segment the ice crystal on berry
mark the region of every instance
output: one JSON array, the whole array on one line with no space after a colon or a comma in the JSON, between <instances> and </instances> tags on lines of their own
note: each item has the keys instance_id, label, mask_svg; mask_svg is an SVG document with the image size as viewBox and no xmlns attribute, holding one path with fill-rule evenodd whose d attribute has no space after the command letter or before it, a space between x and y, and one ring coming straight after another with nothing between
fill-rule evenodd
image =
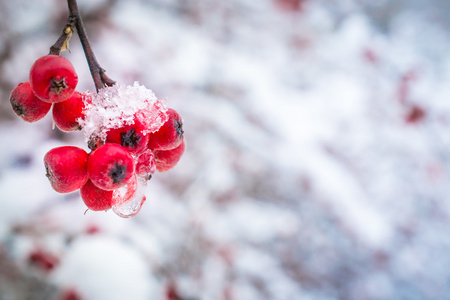
<instances>
[{"instance_id":1,"label":"ice crystal on berry","mask_svg":"<svg viewBox=\"0 0 450 300\"><path fill-rule=\"evenodd\" d=\"M85 115L84 119L79 119L80 125L82 126L86 141L97 139L104 141L108 130L134 124L137 120L143 123L145 127L144 134L155 132L168 120L167 108L164 100L158 100L153 92L136 82L132 85L125 85L117 84L111 87L102 88L97 94L92 93L92 103L85 103Z\"/></svg>"}]
</instances>

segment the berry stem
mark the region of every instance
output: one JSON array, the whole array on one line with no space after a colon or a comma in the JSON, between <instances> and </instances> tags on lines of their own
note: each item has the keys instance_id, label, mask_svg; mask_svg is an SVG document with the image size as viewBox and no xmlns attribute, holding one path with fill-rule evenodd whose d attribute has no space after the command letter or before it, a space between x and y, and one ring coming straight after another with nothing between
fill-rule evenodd
<instances>
[{"instance_id":1,"label":"berry stem","mask_svg":"<svg viewBox=\"0 0 450 300\"><path fill-rule=\"evenodd\" d=\"M62 34L50 49L50 54L59 55L64 50L68 49L68 42L73 32L73 28L75 27L81 42L89 67L97 92L102 88L107 86L111 86L115 84L114 80L107 76L105 70L100 65L95 56L88 39L83 22L81 18L76 0L68 0L69 16Z\"/></svg>"},{"instance_id":2,"label":"berry stem","mask_svg":"<svg viewBox=\"0 0 450 300\"><path fill-rule=\"evenodd\" d=\"M75 27L75 19L69 17L69 18L64 28L63 32L54 45L51 45L49 54L56 55L60 55L60 53L64 50L68 50L69 48L69 43L68 45L71 36L73 32L73 28Z\"/></svg>"}]
</instances>

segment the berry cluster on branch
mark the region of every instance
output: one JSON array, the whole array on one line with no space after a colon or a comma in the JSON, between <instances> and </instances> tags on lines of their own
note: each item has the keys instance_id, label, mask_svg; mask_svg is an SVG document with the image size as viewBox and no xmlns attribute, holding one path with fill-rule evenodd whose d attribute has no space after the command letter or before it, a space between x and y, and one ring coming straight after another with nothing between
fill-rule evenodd
<instances>
[{"instance_id":1,"label":"berry cluster on branch","mask_svg":"<svg viewBox=\"0 0 450 300\"><path fill-rule=\"evenodd\" d=\"M112 208L115 213L122 217L129 217L137 214L145 200L145 188L148 181L156 171L162 172L170 170L177 164L184 152L185 144L182 120L179 114L173 109L167 107L164 101L158 100L151 91L136 83L132 86L121 86L108 77L97 61L88 41L78 9L76 0L68 0L69 17L62 34L55 44L50 47L50 53L36 60L30 70L29 81L21 83L11 92L10 101L14 112L26 122L35 122L43 118L52 109L53 122L61 131L68 132L80 130L84 132L90 153L80 148L72 146L64 146L51 149L44 157L46 174L54 190L60 193L67 193L79 190L82 198L89 210L102 211ZM70 61L60 55L62 51L67 50L74 27L79 36L96 89L96 93L76 91L78 76Z\"/></svg>"}]
</instances>

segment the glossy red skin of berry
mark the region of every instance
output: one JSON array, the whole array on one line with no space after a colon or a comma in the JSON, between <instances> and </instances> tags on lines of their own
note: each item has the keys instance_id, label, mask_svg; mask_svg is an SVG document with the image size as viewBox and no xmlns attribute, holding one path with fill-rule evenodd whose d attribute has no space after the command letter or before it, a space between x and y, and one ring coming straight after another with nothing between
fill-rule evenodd
<instances>
[{"instance_id":1,"label":"glossy red skin of berry","mask_svg":"<svg viewBox=\"0 0 450 300\"><path fill-rule=\"evenodd\" d=\"M99 147L90 154L88 161L88 171L89 177L93 183L98 187L105 190L114 190L126 184L131 179L135 172L135 166L133 158L128 150L118 144L110 143L106 143Z\"/></svg>"},{"instance_id":2,"label":"glossy red skin of berry","mask_svg":"<svg viewBox=\"0 0 450 300\"><path fill-rule=\"evenodd\" d=\"M178 113L174 109L168 108L167 113L169 118L161 127L158 131L149 134L149 139L148 148L155 150L168 150L173 149L180 145L183 139L183 133L182 120Z\"/></svg>"},{"instance_id":3,"label":"glossy red skin of berry","mask_svg":"<svg viewBox=\"0 0 450 300\"><path fill-rule=\"evenodd\" d=\"M29 81L19 84L12 92L10 96L10 102L15 113L25 121L30 122L34 122L39 120L43 118L49 111L52 105L49 103L43 101L36 97L33 92Z\"/></svg>"},{"instance_id":4,"label":"glossy red skin of berry","mask_svg":"<svg viewBox=\"0 0 450 300\"><path fill-rule=\"evenodd\" d=\"M134 124L130 125L126 125L122 127L110 129L107 133L106 142L115 143L120 145L127 149L132 154L136 155L142 152L146 149L149 139L149 134L144 135L143 132L145 128L137 119Z\"/></svg>"},{"instance_id":5,"label":"glossy red skin of berry","mask_svg":"<svg viewBox=\"0 0 450 300\"><path fill-rule=\"evenodd\" d=\"M31 87L35 95L41 100L52 103L56 103L64 101L71 97L74 92L78 82L78 77L71 63L64 57L56 55L48 55L38 59L33 65L30 71L30 79Z\"/></svg>"},{"instance_id":6,"label":"glossy red skin of berry","mask_svg":"<svg viewBox=\"0 0 450 300\"><path fill-rule=\"evenodd\" d=\"M88 180L80 189L80 194L82 199L85 204L90 210L97 211L102 211L107 210L111 208L112 204L113 195L114 191L107 191L99 188L93 184L91 180Z\"/></svg>"},{"instance_id":7,"label":"glossy red skin of berry","mask_svg":"<svg viewBox=\"0 0 450 300\"><path fill-rule=\"evenodd\" d=\"M73 95L68 99L62 102L56 103L53 106L52 113L54 122L59 129L66 132L81 130L81 127L77 120L81 118L82 119L85 115L84 111L85 107L85 102L89 103L91 98L79 92L75 91Z\"/></svg>"},{"instance_id":8,"label":"glossy red skin of berry","mask_svg":"<svg viewBox=\"0 0 450 300\"><path fill-rule=\"evenodd\" d=\"M154 153L156 165L157 170L160 172L164 172L169 170L173 168L179 161L184 152L185 148L185 140L184 137L181 143L178 147L170 150L155 150Z\"/></svg>"},{"instance_id":9,"label":"glossy red skin of berry","mask_svg":"<svg viewBox=\"0 0 450 300\"><path fill-rule=\"evenodd\" d=\"M151 179L153 173L154 174L156 170L156 164L155 157L153 153L154 152L149 149L148 149L141 154L139 156L136 160L136 174L139 176L147 178L147 180Z\"/></svg>"},{"instance_id":10,"label":"glossy red skin of berry","mask_svg":"<svg viewBox=\"0 0 450 300\"><path fill-rule=\"evenodd\" d=\"M87 165L88 155L86 151L80 148L72 146L61 146L63 147L52 148L44 157L44 163L47 174L46 174L54 190L60 193L67 193L75 191L85 184L88 179Z\"/></svg>"}]
</instances>

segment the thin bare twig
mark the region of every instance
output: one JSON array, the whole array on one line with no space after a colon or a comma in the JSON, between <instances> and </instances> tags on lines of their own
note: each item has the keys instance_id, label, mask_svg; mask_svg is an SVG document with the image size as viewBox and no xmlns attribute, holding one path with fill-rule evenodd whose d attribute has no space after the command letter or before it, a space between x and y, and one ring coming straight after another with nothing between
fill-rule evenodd
<instances>
[{"instance_id":1,"label":"thin bare twig","mask_svg":"<svg viewBox=\"0 0 450 300\"><path fill-rule=\"evenodd\" d=\"M107 76L105 70L100 65L94 54L86 34L86 32L78 9L77 0L68 0L69 16L62 34L50 49L50 54L59 55L64 50L68 49L68 43L75 27L80 39L89 67L97 92L102 88L107 86L111 86L115 84L114 80Z\"/></svg>"}]
</instances>

